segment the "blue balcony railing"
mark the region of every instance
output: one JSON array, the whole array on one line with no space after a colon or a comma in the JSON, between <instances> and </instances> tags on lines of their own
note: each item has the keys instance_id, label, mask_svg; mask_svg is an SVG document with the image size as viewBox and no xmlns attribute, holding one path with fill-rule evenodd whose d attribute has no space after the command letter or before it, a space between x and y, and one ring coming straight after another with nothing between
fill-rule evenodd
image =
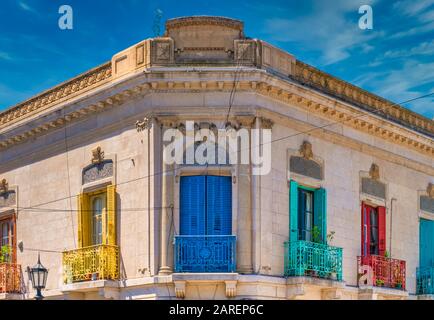
<instances>
[{"instance_id":1,"label":"blue balcony railing","mask_svg":"<svg viewBox=\"0 0 434 320\"><path fill-rule=\"evenodd\" d=\"M234 272L236 267L236 236L210 236L200 235L198 236L175 236L174 244L175 272Z\"/></svg>"},{"instance_id":2,"label":"blue balcony railing","mask_svg":"<svg viewBox=\"0 0 434 320\"><path fill-rule=\"evenodd\" d=\"M342 280L342 248L333 247L326 244L310 242L308 241L285 242L285 276L306 276L322 278L340 281Z\"/></svg>"},{"instance_id":3,"label":"blue balcony railing","mask_svg":"<svg viewBox=\"0 0 434 320\"><path fill-rule=\"evenodd\" d=\"M434 267L420 267L422 268L417 268L417 294L421 295L430 294L434 294Z\"/></svg>"}]
</instances>

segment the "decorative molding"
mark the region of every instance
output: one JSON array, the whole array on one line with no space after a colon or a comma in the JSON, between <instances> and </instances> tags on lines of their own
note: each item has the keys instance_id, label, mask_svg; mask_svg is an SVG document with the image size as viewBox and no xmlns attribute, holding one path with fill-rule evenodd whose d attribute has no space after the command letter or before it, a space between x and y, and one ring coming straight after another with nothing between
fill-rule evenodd
<instances>
[{"instance_id":1,"label":"decorative molding","mask_svg":"<svg viewBox=\"0 0 434 320\"><path fill-rule=\"evenodd\" d=\"M174 281L175 289L175 294L176 298L183 299L185 298L186 290L186 281Z\"/></svg>"},{"instance_id":2,"label":"decorative molding","mask_svg":"<svg viewBox=\"0 0 434 320\"><path fill-rule=\"evenodd\" d=\"M17 119L25 116L31 112L33 112L43 108L49 105L57 103L61 100L66 98L78 92L84 91L89 87L98 84L111 77L111 63L108 62L74 78L53 88L8 109L0 113L0 126Z\"/></svg>"},{"instance_id":3,"label":"decorative molding","mask_svg":"<svg viewBox=\"0 0 434 320\"><path fill-rule=\"evenodd\" d=\"M353 103L369 112L374 113L388 120L393 119L400 123L409 127L413 130L421 129L420 131L428 134L432 137L434 134L434 121L420 115L383 98L375 95L349 83L334 77L315 68L314 67L297 60L294 67L294 71L291 77L304 85L308 85L326 93L330 93L335 96L346 101Z\"/></svg>"},{"instance_id":4,"label":"decorative molding","mask_svg":"<svg viewBox=\"0 0 434 320\"><path fill-rule=\"evenodd\" d=\"M231 281L225 281L225 289L226 297L231 298L237 297L236 296L237 281L235 280Z\"/></svg>"},{"instance_id":5,"label":"decorative molding","mask_svg":"<svg viewBox=\"0 0 434 320\"><path fill-rule=\"evenodd\" d=\"M434 142L420 136L412 132L397 132L388 127L381 127L377 119L372 118L373 121L366 117L362 120L356 116L360 114L355 111L352 113L339 109L338 106L347 109L349 107L338 102L329 101L335 105L332 108L301 96L277 86L272 86L265 82L251 81L239 81L240 91L252 91L278 99L282 102L291 104L334 121L336 120L355 129L359 130L382 139L429 156L434 156ZM229 81L222 82L208 81L206 88L193 82L181 82L167 81L155 82L150 83L146 82L135 87L123 91L103 100L65 115L55 120L40 125L17 135L3 138L0 142L0 151L9 147L44 134L49 131L63 126L68 123L118 105L143 94L144 91L175 92L181 91L182 92L186 91L185 84L188 84L189 89L187 91L205 90L209 91L222 90L222 88L229 90L233 86L233 82Z\"/></svg>"},{"instance_id":6,"label":"decorative molding","mask_svg":"<svg viewBox=\"0 0 434 320\"><path fill-rule=\"evenodd\" d=\"M274 124L275 123L271 120L263 117L261 117L261 124L262 128L267 129L272 129L272 128Z\"/></svg>"},{"instance_id":7,"label":"decorative molding","mask_svg":"<svg viewBox=\"0 0 434 320\"><path fill-rule=\"evenodd\" d=\"M380 169L378 165L374 163L371 166L369 173L370 178L377 181L380 179Z\"/></svg>"},{"instance_id":8,"label":"decorative molding","mask_svg":"<svg viewBox=\"0 0 434 320\"><path fill-rule=\"evenodd\" d=\"M100 164L104 159L104 153L101 148L101 147L98 146L98 147L92 150L92 156L91 163L94 164Z\"/></svg>"},{"instance_id":9,"label":"decorative molding","mask_svg":"<svg viewBox=\"0 0 434 320\"><path fill-rule=\"evenodd\" d=\"M221 26L238 30L242 33L244 25L242 21L228 18L211 16L196 16L192 17L184 17L180 18L170 19L166 21L166 28L165 37L169 34L171 29L173 29L188 26L207 26L205 25Z\"/></svg>"},{"instance_id":10,"label":"decorative molding","mask_svg":"<svg viewBox=\"0 0 434 320\"><path fill-rule=\"evenodd\" d=\"M153 124L152 118L145 117L143 120L137 120L135 124L137 132L140 132L147 129L151 129L152 127L152 122Z\"/></svg>"}]
</instances>

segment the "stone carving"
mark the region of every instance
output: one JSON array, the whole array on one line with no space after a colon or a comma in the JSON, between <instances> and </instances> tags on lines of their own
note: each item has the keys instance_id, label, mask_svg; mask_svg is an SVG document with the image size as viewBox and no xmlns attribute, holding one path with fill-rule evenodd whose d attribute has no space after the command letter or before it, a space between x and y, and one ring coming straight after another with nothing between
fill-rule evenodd
<instances>
[{"instance_id":1,"label":"stone carving","mask_svg":"<svg viewBox=\"0 0 434 320\"><path fill-rule=\"evenodd\" d=\"M370 177L375 180L379 180L380 178L380 170L378 165L374 163L371 166L369 173Z\"/></svg>"},{"instance_id":2,"label":"stone carving","mask_svg":"<svg viewBox=\"0 0 434 320\"><path fill-rule=\"evenodd\" d=\"M306 141L304 141L301 146L299 151L303 158L309 160L313 158L313 154L312 145L310 142Z\"/></svg>"},{"instance_id":3,"label":"stone carving","mask_svg":"<svg viewBox=\"0 0 434 320\"><path fill-rule=\"evenodd\" d=\"M85 184L113 176L113 161L111 160L106 160L99 163L94 164L87 167L83 170L82 177L82 184Z\"/></svg>"},{"instance_id":4,"label":"stone carving","mask_svg":"<svg viewBox=\"0 0 434 320\"><path fill-rule=\"evenodd\" d=\"M226 297L231 298L236 297L236 293L237 281L225 281L225 291Z\"/></svg>"},{"instance_id":5,"label":"stone carving","mask_svg":"<svg viewBox=\"0 0 434 320\"><path fill-rule=\"evenodd\" d=\"M272 129L272 127L274 124L275 123L271 120L263 117L261 117L262 128L267 129Z\"/></svg>"},{"instance_id":6,"label":"stone carving","mask_svg":"<svg viewBox=\"0 0 434 320\"><path fill-rule=\"evenodd\" d=\"M367 109L380 115L385 115L390 118L393 118L404 124L409 125L415 130L427 133L431 135L434 133L434 122L420 115L411 112L402 107L368 92L337 78L331 76L309 65L297 60L294 66L294 70L292 73L292 77L303 83L338 96Z\"/></svg>"},{"instance_id":7,"label":"stone carving","mask_svg":"<svg viewBox=\"0 0 434 320\"><path fill-rule=\"evenodd\" d=\"M427 193L430 198L434 198L434 184L430 183L429 182L427 189Z\"/></svg>"},{"instance_id":8,"label":"stone carving","mask_svg":"<svg viewBox=\"0 0 434 320\"><path fill-rule=\"evenodd\" d=\"M0 194L7 193L8 191L8 183L6 179L2 179L0 183Z\"/></svg>"},{"instance_id":9,"label":"stone carving","mask_svg":"<svg viewBox=\"0 0 434 320\"><path fill-rule=\"evenodd\" d=\"M235 59L240 62L253 62L255 57L255 53L254 48L255 43L252 41L236 40L235 43L235 48L236 50L235 55Z\"/></svg>"},{"instance_id":10,"label":"stone carving","mask_svg":"<svg viewBox=\"0 0 434 320\"><path fill-rule=\"evenodd\" d=\"M92 156L91 163L93 164L97 164L101 163L104 159L104 153L101 148L101 147L98 146L98 147L92 150Z\"/></svg>"},{"instance_id":11,"label":"stone carving","mask_svg":"<svg viewBox=\"0 0 434 320\"><path fill-rule=\"evenodd\" d=\"M185 298L186 285L186 281L174 281L175 287L175 294L176 298L183 299Z\"/></svg>"},{"instance_id":12,"label":"stone carving","mask_svg":"<svg viewBox=\"0 0 434 320\"><path fill-rule=\"evenodd\" d=\"M142 120L137 120L135 124L136 126L137 132L140 132L147 129L151 129L152 127L152 119L147 117L146 117Z\"/></svg>"}]
</instances>

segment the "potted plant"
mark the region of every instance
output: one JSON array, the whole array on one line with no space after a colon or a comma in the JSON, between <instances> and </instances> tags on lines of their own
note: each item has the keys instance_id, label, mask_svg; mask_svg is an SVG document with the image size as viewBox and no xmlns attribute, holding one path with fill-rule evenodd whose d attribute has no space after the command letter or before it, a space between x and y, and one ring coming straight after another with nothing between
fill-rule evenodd
<instances>
[{"instance_id":1,"label":"potted plant","mask_svg":"<svg viewBox=\"0 0 434 320\"><path fill-rule=\"evenodd\" d=\"M376 281L376 286L379 286L380 287L384 286L384 280L378 279Z\"/></svg>"},{"instance_id":2,"label":"potted plant","mask_svg":"<svg viewBox=\"0 0 434 320\"><path fill-rule=\"evenodd\" d=\"M0 256L0 263L4 263L11 262L12 247L8 245L4 245L1 247Z\"/></svg>"},{"instance_id":3,"label":"potted plant","mask_svg":"<svg viewBox=\"0 0 434 320\"><path fill-rule=\"evenodd\" d=\"M316 243L320 243L322 242L321 233L321 232L318 226L314 226L312 230L312 242Z\"/></svg>"},{"instance_id":4,"label":"potted plant","mask_svg":"<svg viewBox=\"0 0 434 320\"><path fill-rule=\"evenodd\" d=\"M395 285L395 288L400 289L402 289L402 284L401 280L398 280Z\"/></svg>"}]
</instances>

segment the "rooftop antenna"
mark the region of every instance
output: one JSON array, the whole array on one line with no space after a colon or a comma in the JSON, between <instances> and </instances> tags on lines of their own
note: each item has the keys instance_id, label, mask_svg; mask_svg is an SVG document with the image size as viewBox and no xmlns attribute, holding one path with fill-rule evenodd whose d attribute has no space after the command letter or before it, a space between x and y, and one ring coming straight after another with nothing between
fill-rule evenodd
<instances>
[{"instance_id":1,"label":"rooftop antenna","mask_svg":"<svg viewBox=\"0 0 434 320\"><path fill-rule=\"evenodd\" d=\"M163 11L159 9L158 8L155 12L154 18L153 29L154 37L159 37L161 32L160 28L162 16L163 15Z\"/></svg>"}]
</instances>

